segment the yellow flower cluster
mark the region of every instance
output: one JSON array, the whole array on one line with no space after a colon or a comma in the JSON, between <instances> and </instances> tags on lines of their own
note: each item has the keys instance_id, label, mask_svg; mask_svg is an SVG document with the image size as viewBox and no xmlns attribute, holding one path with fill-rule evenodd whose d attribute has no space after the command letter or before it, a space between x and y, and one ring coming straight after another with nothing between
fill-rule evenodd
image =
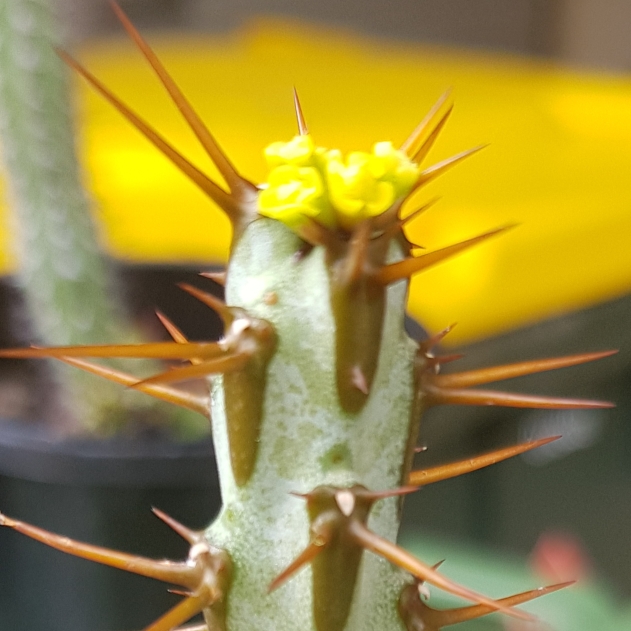
<instances>
[{"instance_id":1,"label":"yellow flower cluster","mask_svg":"<svg viewBox=\"0 0 631 631\"><path fill-rule=\"evenodd\" d=\"M315 146L309 135L297 136L290 141L273 143L265 149L265 155L270 171L268 179L259 196L258 208L261 215L280 220L292 228L298 228L308 216L331 228L339 227L348 230L365 218L377 215L391 207L395 200L409 192L419 176L419 167L389 142L376 142L371 152L353 152L344 158L339 150L329 150Z\"/></svg>"}]
</instances>

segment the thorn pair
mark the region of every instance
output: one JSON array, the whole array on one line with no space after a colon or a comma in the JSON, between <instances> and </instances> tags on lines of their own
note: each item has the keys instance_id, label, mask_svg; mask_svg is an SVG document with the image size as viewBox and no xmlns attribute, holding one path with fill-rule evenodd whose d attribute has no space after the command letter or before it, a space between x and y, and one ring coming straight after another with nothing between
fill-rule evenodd
<instances>
[{"instance_id":1,"label":"thorn pair","mask_svg":"<svg viewBox=\"0 0 631 631\"><path fill-rule=\"evenodd\" d=\"M130 21L117 3L112 1L111 5L118 18L129 35L151 66L174 103L227 184L228 192L190 162L140 117L115 96L107 87L63 50L57 51L62 60L79 73L167 158L210 197L227 215L235 228L241 229L256 217L256 205L257 189L255 185L241 176L197 114L158 58Z\"/></svg>"},{"instance_id":2,"label":"thorn pair","mask_svg":"<svg viewBox=\"0 0 631 631\"><path fill-rule=\"evenodd\" d=\"M157 315L175 341L124 345L94 345L42 348L8 349L0 350L0 357L11 358L54 358L117 383L137 389L159 399L194 410L208 416L208 401L206 397L201 397L163 384L204 377L214 374L241 370L257 353L267 354L275 345L275 336L272 326L266 321L250 317L244 310L230 307L213 295L186 284L181 284L183 289L217 311L227 325L226 335L218 342L189 342L181 331L161 313ZM142 381L127 373L86 361L83 357L189 360L191 365L171 369Z\"/></svg>"},{"instance_id":3,"label":"thorn pair","mask_svg":"<svg viewBox=\"0 0 631 631\"><path fill-rule=\"evenodd\" d=\"M143 576L183 587L185 591L180 593L186 598L145 629L145 631L171 631L191 618L206 609L222 602L230 582L231 574L231 560L226 552L210 545L206 540L203 533L191 530L157 509L153 509L154 513L189 543L191 547L188 560L184 562L158 561L76 541L8 517L0 513L0 526L8 527L48 546L72 555ZM205 625L188 628L188 631L203 630Z\"/></svg>"},{"instance_id":4,"label":"thorn pair","mask_svg":"<svg viewBox=\"0 0 631 631\"><path fill-rule=\"evenodd\" d=\"M426 367L421 376L421 387L425 397L426 404L494 405L521 408L558 409L583 409L610 408L614 406L612 402L541 396L475 389L472 387L490 383L577 365L605 358L617 353L617 350L588 353L520 362L444 375L440 373L441 365L460 357L456 355L444 357L434 355L433 349L456 325L452 325L419 345L419 354L425 357Z\"/></svg>"},{"instance_id":5,"label":"thorn pair","mask_svg":"<svg viewBox=\"0 0 631 631\"><path fill-rule=\"evenodd\" d=\"M269 590L275 589L308 563L314 563L326 554L339 556L341 547L347 550L368 550L408 572L418 580L427 582L448 592L487 607L494 611L498 610L515 618L531 620L531 616L522 612L513 610L510 606L482 595L452 581L438 572L435 568L424 563L405 550L368 529L366 523L372 504L379 499L411 492L416 489L412 486L376 494L358 485L350 488L319 487L310 493L300 496L306 499L311 520L311 539L309 545L270 583ZM355 581L356 569L343 566L341 570L350 576L327 576L330 585L340 585L340 579ZM314 582L318 579L314 570Z\"/></svg>"},{"instance_id":6,"label":"thorn pair","mask_svg":"<svg viewBox=\"0 0 631 631\"><path fill-rule=\"evenodd\" d=\"M412 471L408 478L408 484L420 487L475 471L529 451L557 440L562 436L552 436L493 451L489 453L445 465L441 465L427 469Z\"/></svg>"},{"instance_id":7,"label":"thorn pair","mask_svg":"<svg viewBox=\"0 0 631 631\"><path fill-rule=\"evenodd\" d=\"M419 581L415 581L404 588L399 601L399 612L408 631L416 631L420 629L427 631L439 631L447 626L479 618L494 612L495 610L483 604L439 610L429 607L419 596ZM523 592L507 597L499 599L496 602L508 607L513 607L567 587L573 584L573 582L566 582Z\"/></svg>"}]
</instances>

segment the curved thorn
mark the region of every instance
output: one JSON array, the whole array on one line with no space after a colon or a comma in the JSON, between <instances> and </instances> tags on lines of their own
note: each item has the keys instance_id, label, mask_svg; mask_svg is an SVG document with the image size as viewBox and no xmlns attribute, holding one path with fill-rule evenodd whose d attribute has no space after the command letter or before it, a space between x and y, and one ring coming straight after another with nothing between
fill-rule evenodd
<instances>
[{"instance_id":1,"label":"curved thorn","mask_svg":"<svg viewBox=\"0 0 631 631\"><path fill-rule=\"evenodd\" d=\"M177 284L179 288L188 293L213 310L220 316L224 323L230 323L234 318L231 310L223 300L190 284L182 282Z\"/></svg>"},{"instance_id":2,"label":"curved thorn","mask_svg":"<svg viewBox=\"0 0 631 631\"><path fill-rule=\"evenodd\" d=\"M203 540L203 533L195 531L185 526L159 509L152 507L152 511L158 518L169 526L173 530L192 546L202 540Z\"/></svg>"},{"instance_id":3,"label":"curved thorn","mask_svg":"<svg viewBox=\"0 0 631 631\"><path fill-rule=\"evenodd\" d=\"M515 224L504 226L469 239L423 255L418 257L411 258L407 258L401 261L384 266L375 274L375 280L381 284L385 285L410 277L415 274L439 263L463 251L488 239L515 227Z\"/></svg>"},{"instance_id":4,"label":"curved thorn","mask_svg":"<svg viewBox=\"0 0 631 631\"><path fill-rule=\"evenodd\" d=\"M256 192L256 187L241 176L218 144L213 136L194 110L188 101L156 55L116 2L111 2L112 8L128 34L135 43L151 66L169 94L171 98L228 185L231 191L247 188L251 192Z\"/></svg>"},{"instance_id":5,"label":"curved thorn","mask_svg":"<svg viewBox=\"0 0 631 631\"><path fill-rule=\"evenodd\" d=\"M603 401L551 397L494 391L467 389L454 389L440 388L427 383L425 390L431 404L483 405L491 406L493 405L520 408L547 409L598 409L615 407L614 403Z\"/></svg>"},{"instance_id":6,"label":"curved thorn","mask_svg":"<svg viewBox=\"0 0 631 631\"><path fill-rule=\"evenodd\" d=\"M294 105L298 128L299 135L303 136L309 134L308 128L305 120L296 88L294 86L293 91Z\"/></svg>"},{"instance_id":7,"label":"curved thorn","mask_svg":"<svg viewBox=\"0 0 631 631\"><path fill-rule=\"evenodd\" d=\"M478 618L494 612L494 610L485 605L475 605L473 606L456 608L443 610L428 609L425 613L429 623L439 628ZM568 587L575 582L571 581L527 591L504 598L498 599L498 602L511 607L517 605L524 603L561 589Z\"/></svg>"},{"instance_id":8,"label":"curved thorn","mask_svg":"<svg viewBox=\"0 0 631 631\"><path fill-rule=\"evenodd\" d=\"M147 384L136 389L157 399L189 409L209 418L210 414L210 402L208 397L198 396L189 392L162 385L153 385ZM138 382L138 377L111 368L92 363L82 359L66 357L57 357L60 361L127 387L135 386Z\"/></svg>"},{"instance_id":9,"label":"curved thorn","mask_svg":"<svg viewBox=\"0 0 631 631\"><path fill-rule=\"evenodd\" d=\"M329 542L328 539L317 543L312 541L307 546L279 575L275 577L268 587L268 593L274 591L288 579L305 565L312 561L316 556L324 550Z\"/></svg>"},{"instance_id":10,"label":"curved thorn","mask_svg":"<svg viewBox=\"0 0 631 631\"><path fill-rule=\"evenodd\" d=\"M436 375L432 379L437 386L445 388L462 388L484 384L542 372L562 368L574 366L604 358L616 354L617 350L578 354L569 356L528 361L444 375Z\"/></svg>"},{"instance_id":11,"label":"curved thorn","mask_svg":"<svg viewBox=\"0 0 631 631\"><path fill-rule=\"evenodd\" d=\"M419 123L399 149L410 158L412 158L422 143L421 139L443 106L447 101L451 93L451 89L446 90L432 107L420 123Z\"/></svg>"},{"instance_id":12,"label":"curved thorn","mask_svg":"<svg viewBox=\"0 0 631 631\"><path fill-rule=\"evenodd\" d=\"M411 159L418 164L422 162L431 149L447 121L453 110L453 104L451 104L447 110L438 121L436 125L425 141L421 145L417 151Z\"/></svg>"},{"instance_id":13,"label":"curved thorn","mask_svg":"<svg viewBox=\"0 0 631 631\"><path fill-rule=\"evenodd\" d=\"M411 192L415 192L420 187L426 184L430 181L438 177L454 166L483 149L488 145L481 145L464 151L431 166L421 172L418 179Z\"/></svg>"},{"instance_id":14,"label":"curved thorn","mask_svg":"<svg viewBox=\"0 0 631 631\"><path fill-rule=\"evenodd\" d=\"M233 197L202 172L183 156L169 143L134 112L121 101L92 74L69 55L60 49L56 51L64 62L73 68L80 74L143 135L177 167L218 205L222 208L232 222L237 222L242 213Z\"/></svg>"},{"instance_id":15,"label":"curved thorn","mask_svg":"<svg viewBox=\"0 0 631 631\"><path fill-rule=\"evenodd\" d=\"M475 471L526 452L559 439L562 436L553 436L501 449L472 458L468 458L463 460L422 470L413 471L409 474L408 483L420 487Z\"/></svg>"},{"instance_id":16,"label":"curved thorn","mask_svg":"<svg viewBox=\"0 0 631 631\"><path fill-rule=\"evenodd\" d=\"M525 620L534 620L531 615L512 609L501 603L458 584L440 574L430 566L419 560L405 550L374 533L357 520L352 520L349 524L349 533L359 545L384 558L417 578L422 580L448 592L474 602L486 605L494 610L498 610L510 616Z\"/></svg>"},{"instance_id":17,"label":"curved thorn","mask_svg":"<svg viewBox=\"0 0 631 631\"><path fill-rule=\"evenodd\" d=\"M225 286L227 278L227 271L221 272L200 272L200 276L211 279L218 284L222 286Z\"/></svg>"},{"instance_id":18,"label":"curved thorn","mask_svg":"<svg viewBox=\"0 0 631 631\"><path fill-rule=\"evenodd\" d=\"M165 383L169 383L194 379L205 377L209 375L230 372L241 368L249 361L250 356L244 353L236 353L234 354L229 354L196 364L175 368L137 382L131 386L134 388L140 388L150 384Z\"/></svg>"},{"instance_id":19,"label":"curved thorn","mask_svg":"<svg viewBox=\"0 0 631 631\"><path fill-rule=\"evenodd\" d=\"M27 523L12 519L0 513L0 526L9 527L23 534L48 546L69 554L132 573L193 589L197 586L199 579L199 570L184 563L178 563L166 561L158 561L76 541L64 536L60 536Z\"/></svg>"},{"instance_id":20,"label":"curved thorn","mask_svg":"<svg viewBox=\"0 0 631 631\"><path fill-rule=\"evenodd\" d=\"M219 356L225 353L224 349L215 342L190 342L186 343L168 342L154 342L141 344L68 346L52 347L45 348L35 347L16 349L6 349L0 350L0 357L9 358L99 357L108 358L114 357L136 359L148 358L161 359L173 359L210 358Z\"/></svg>"},{"instance_id":21,"label":"curved thorn","mask_svg":"<svg viewBox=\"0 0 631 631\"><path fill-rule=\"evenodd\" d=\"M190 596L179 603L153 623L144 629L144 631L171 631L180 624L185 622L200 612L211 603L208 595L204 596Z\"/></svg>"},{"instance_id":22,"label":"curved thorn","mask_svg":"<svg viewBox=\"0 0 631 631\"><path fill-rule=\"evenodd\" d=\"M175 342L180 343L187 343L188 339L184 335L182 331L168 318L158 310L154 311L161 323Z\"/></svg>"}]
</instances>

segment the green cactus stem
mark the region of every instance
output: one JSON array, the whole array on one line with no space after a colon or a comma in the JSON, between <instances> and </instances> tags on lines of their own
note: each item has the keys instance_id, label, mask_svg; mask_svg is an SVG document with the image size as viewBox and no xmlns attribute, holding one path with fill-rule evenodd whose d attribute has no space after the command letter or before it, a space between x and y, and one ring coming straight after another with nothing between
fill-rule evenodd
<instances>
[{"instance_id":1,"label":"green cactus stem","mask_svg":"<svg viewBox=\"0 0 631 631\"><path fill-rule=\"evenodd\" d=\"M64 57L186 175L226 212L235 229L226 279L226 304L199 290L184 288L223 316L226 336L217 343L188 342L170 322L164 322L174 339L173 343L24 349L1 352L4 357L57 357L178 404L204 410L205 399L192 399L172 384L193 377L210 377L210 410L224 507L204 533L194 533L159 512L159 516L192 545L187 563L152 561L71 541L4 516L0 523L67 552L179 585L185 589L181 603L147 627L147 631L171 631L202 611L206 624L192 628L207 631L430 631L496 611L526 621L533 617L513 607L567 585L556 585L496 600L453 582L435 566L428 565L395 544L404 496L421 486L483 467L557 439L551 437L425 471L410 471L422 413L430 405L449 403L566 408L611 407L606 402L540 397L475 389L481 384L599 359L612 353L594 353L442 375L441 366L457 358L436 356L433 349L449 329L420 344L407 337L403 326L409 276L498 234L504 227L416 258L405 236L406 204L419 187L471 153L466 152L431 168L420 166L451 110L445 97L398 151L388 143L377 143L371 153L342 154L317 147L309 136L302 111L296 99L299 136L287 143L275 143L265 151L271 169L267 184L258 188L242 177L228 160L152 52L118 7L113 5L127 30L142 50L221 173L228 189L210 180L74 60ZM139 382L131 375L107 373L82 357L174 358L190 362ZM471 606L441 611L430 607L421 598L430 585L471 601Z\"/></svg>"},{"instance_id":2,"label":"green cactus stem","mask_svg":"<svg viewBox=\"0 0 631 631\"><path fill-rule=\"evenodd\" d=\"M102 257L76 158L70 104L68 98L68 70L53 52L53 47L59 45L53 3L48 0L13 0L0 3L0 134L12 209L14 213L13 226L19 270L16 280L23 292L34 331L40 344L74 345L107 340L120 335L129 340L134 338L120 311L111 273ZM65 425L70 417L72 430L108 431L107 420L121 404L122 390L111 387L97 388L80 373L58 365L53 378L61 389L58 398L63 404Z\"/></svg>"}]
</instances>

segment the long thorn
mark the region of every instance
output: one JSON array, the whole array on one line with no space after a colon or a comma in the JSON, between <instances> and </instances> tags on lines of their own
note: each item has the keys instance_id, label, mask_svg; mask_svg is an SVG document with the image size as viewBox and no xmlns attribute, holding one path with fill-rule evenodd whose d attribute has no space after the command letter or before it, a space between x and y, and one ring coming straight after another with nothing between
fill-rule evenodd
<instances>
[{"instance_id":1,"label":"long thorn","mask_svg":"<svg viewBox=\"0 0 631 631\"><path fill-rule=\"evenodd\" d=\"M244 353L229 354L196 364L175 368L137 382L131 387L138 388L143 387L149 384L166 383L170 383L200 378L215 374L230 372L241 368L249 361L250 356Z\"/></svg>"},{"instance_id":2,"label":"long thorn","mask_svg":"<svg viewBox=\"0 0 631 631\"><path fill-rule=\"evenodd\" d=\"M509 225L488 232L465 241L454 244L418 257L410 258L382 267L375 275L375 279L384 285L406 278L408 278L417 273L441 262L463 251L492 237L511 229L515 225Z\"/></svg>"},{"instance_id":3,"label":"long thorn","mask_svg":"<svg viewBox=\"0 0 631 631\"><path fill-rule=\"evenodd\" d=\"M595 409L616 407L612 402L602 401L549 397L505 392L469 389L454 389L440 388L429 384L424 387L431 404L481 405L541 409Z\"/></svg>"},{"instance_id":4,"label":"long thorn","mask_svg":"<svg viewBox=\"0 0 631 631\"><path fill-rule=\"evenodd\" d=\"M227 274L226 270L221 272L200 272L200 276L211 279L218 284L222 286L225 286L227 278Z\"/></svg>"},{"instance_id":5,"label":"long thorn","mask_svg":"<svg viewBox=\"0 0 631 631\"><path fill-rule=\"evenodd\" d=\"M253 193L256 191L256 187L241 176L226 155L219 146L215 139L197 114L154 52L130 21L118 4L112 1L111 5L115 13L125 29L150 64L182 115L225 180L231 191L235 192L245 187Z\"/></svg>"},{"instance_id":6,"label":"long thorn","mask_svg":"<svg viewBox=\"0 0 631 631\"><path fill-rule=\"evenodd\" d=\"M464 607L442 610L427 609L425 615L429 623L439 628L482 617L496 611L485 605L473 605L475 606ZM572 581L549 586L527 591L497 600L498 602L511 607L530 601L545 595L567 587L575 583Z\"/></svg>"},{"instance_id":7,"label":"long thorn","mask_svg":"<svg viewBox=\"0 0 631 631\"><path fill-rule=\"evenodd\" d=\"M357 492L357 496L370 501L375 501L392 497L407 495L416 492L420 488L416 485L407 485L395 489L391 489L380 491L360 490L362 491Z\"/></svg>"},{"instance_id":8,"label":"long thorn","mask_svg":"<svg viewBox=\"0 0 631 631\"><path fill-rule=\"evenodd\" d=\"M526 452L559 439L562 436L553 436L501 449L475 457L448 464L411 472L408 478L408 484L420 487L468 473L491 465Z\"/></svg>"},{"instance_id":9,"label":"long thorn","mask_svg":"<svg viewBox=\"0 0 631 631\"><path fill-rule=\"evenodd\" d=\"M187 343L167 342L153 342L153 343L118 345L101 345L65 346L44 348L36 347L16 349L4 349L0 351L0 357L11 358L97 357L110 358L112 357L136 359L148 358L167 359L211 358L225 354L225 350L215 342L191 342Z\"/></svg>"},{"instance_id":10,"label":"long thorn","mask_svg":"<svg viewBox=\"0 0 631 631\"><path fill-rule=\"evenodd\" d=\"M210 600L208 596L190 596L179 603L153 623L144 629L144 631L171 631L179 625L189 620L198 613L202 612L204 608L210 604Z\"/></svg>"},{"instance_id":11,"label":"long thorn","mask_svg":"<svg viewBox=\"0 0 631 631\"><path fill-rule=\"evenodd\" d=\"M156 315L164 327L175 342L180 343L187 343L188 340L180 329L168 318L163 314L160 311L156 310Z\"/></svg>"},{"instance_id":12,"label":"long thorn","mask_svg":"<svg viewBox=\"0 0 631 631\"><path fill-rule=\"evenodd\" d=\"M312 541L307 546L279 575L275 577L268 587L268 593L274 591L295 573L312 560L325 549L327 542L320 542L316 543Z\"/></svg>"},{"instance_id":13,"label":"long thorn","mask_svg":"<svg viewBox=\"0 0 631 631\"><path fill-rule=\"evenodd\" d=\"M440 574L430 566L419 560L405 550L374 533L357 520L352 520L349 524L349 532L358 544L413 575L417 578L455 595L477 603L486 605L513 617L525 620L533 620L533 617L528 614L512 609L501 603L458 584Z\"/></svg>"},{"instance_id":14,"label":"long thorn","mask_svg":"<svg viewBox=\"0 0 631 631\"><path fill-rule=\"evenodd\" d=\"M426 184L430 181L440 176L448 170L486 147L486 145L482 145L466 150L448 158L428 168L421 172L412 192L416 191L420 187Z\"/></svg>"},{"instance_id":15,"label":"long thorn","mask_svg":"<svg viewBox=\"0 0 631 631\"><path fill-rule=\"evenodd\" d=\"M412 159L422 142L422 138L430 127L432 122L437 116L443 106L447 101L451 93L451 89L447 89L441 96L422 120L416 127L399 149Z\"/></svg>"},{"instance_id":16,"label":"long thorn","mask_svg":"<svg viewBox=\"0 0 631 631\"><path fill-rule=\"evenodd\" d=\"M296 88L294 86L293 91L294 105L299 135L303 136L309 134L308 128L305 120L300 102Z\"/></svg>"},{"instance_id":17,"label":"long thorn","mask_svg":"<svg viewBox=\"0 0 631 631\"><path fill-rule=\"evenodd\" d=\"M191 295L216 312L220 316L224 323L229 323L234 319L232 312L223 300L190 284L181 282L183 283L178 283L178 287Z\"/></svg>"},{"instance_id":18,"label":"long thorn","mask_svg":"<svg viewBox=\"0 0 631 631\"><path fill-rule=\"evenodd\" d=\"M185 526L159 509L152 507L152 512L192 546L202 540L203 540L203 533L195 531Z\"/></svg>"},{"instance_id":19,"label":"long thorn","mask_svg":"<svg viewBox=\"0 0 631 631\"><path fill-rule=\"evenodd\" d=\"M412 158L412 160L420 165L431 149L447 121L453 110L453 103L442 116L436 124L436 125L428 137L421 145Z\"/></svg>"},{"instance_id":20,"label":"long thorn","mask_svg":"<svg viewBox=\"0 0 631 631\"><path fill-rule=\"evenodd\" d=\"M407 225L439 201L440 197L435 197L420 207L410 213L404 217L400 219L400 225L403 226Z\"/></svg>"},{"instance_id":21,"label":"long thorn","mask_svg":"<svg viewBox=\"0 0 631 631\"><path fill-rule=\"evenodd\" d=\"M616 354L617 350L578 354L569 356L528 361L444 375L437 375L432 379L436 385L445 388L464 388L513 378L582 364L604 358Z\"/></svg>"},{"instance_id":22,"label":"long thorn","mask_svg":"<svg viewBox=\"0 0 631 631\"><path fill-rule=\"evenodd\" d=\"M76 541L64 536L60 536L24 522L12 519L0 513L0 526L9 527L23 534L48 546L69 554L136 574L193 589L197 586L199 579L199 571L185 563L177 563L165 561L158 561Z\"/></svg>"},{"instance_id":23,"label":"long thorn","mask_svg":"<svg viewBox=\"0 0 631 631\"><path fill-rule=\"evenodd\" d=\"M218 205L224 210L233 223L237 222L242 213L235 200L230 194L225 191L184 157L169 143L134 112L121 101L92 74L68 54L61 50L56 50L61 59L78 72L139 131L160 151L192 181L199 187Z\"/></svg>"},{"instance_id":24,"label":"long thorn","mask_svg":"<svg viewBox=\"0 0 631 631\"><path fill-rule=\"evenodd\" d=\"M136 376L93 363L78 358L60 357L58 359L68 364L127 387L135 386L137 390L160 400L186 408L201 414L208 418L210 413L210 402L208 397L198 396L188 392L167 386L157 384L153 385L149 384L137 386L138 380Z\"/></svg>"}]
</instances>

